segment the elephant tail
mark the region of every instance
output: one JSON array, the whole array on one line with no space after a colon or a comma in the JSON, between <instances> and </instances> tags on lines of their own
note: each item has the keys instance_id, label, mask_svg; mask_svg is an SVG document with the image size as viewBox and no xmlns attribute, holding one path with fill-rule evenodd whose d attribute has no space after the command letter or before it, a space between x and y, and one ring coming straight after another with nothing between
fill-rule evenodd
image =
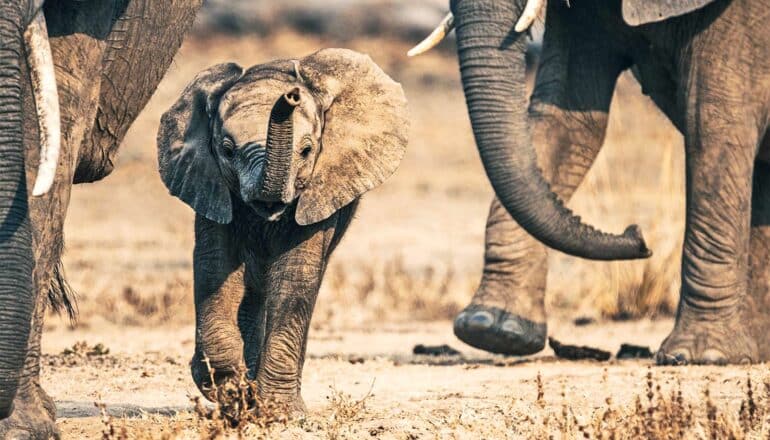
<instances>
[{"instance_id":1,"label":"elephant tail","mask_svg":"<svg viewBox=\"0 0 770 440\"><path fill-rule=\"evenodd\" d=\"M67 281L65 275L63 264L60 260L56 265L50 281L48 292L48 298L50 307L58 314L65 312L73 323L76 320L78 312L77 307L77 295Z\"/></svg>"}]
</instances>

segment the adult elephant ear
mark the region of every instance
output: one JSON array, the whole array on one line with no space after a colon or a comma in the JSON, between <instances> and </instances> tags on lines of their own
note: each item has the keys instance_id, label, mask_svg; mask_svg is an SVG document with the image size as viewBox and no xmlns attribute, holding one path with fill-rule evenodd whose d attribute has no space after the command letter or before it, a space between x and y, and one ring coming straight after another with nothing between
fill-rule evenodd
<instances>
[{"instance_id":1,"label":"adult elephant ear","mask_svg":"<svg viewBox=\"0 0 770 440\"><path fill-rule=\"evenodd\" d=\"M701 8L713 2L715 0L623 0L623 15L624 19L629 25L634 26L661 21L674 17L686 14Z\"/></svg>"},{"instance_id":2,"label":"adult elephant ear","mask_svg":"<svg viewBox=\"0 0 770 440\"><path fill-rule=\"evenodd\" d=\"M299 72L306 85L320 101L324 112L324 126L321 149L311 180L299 199L295 217L298 224L307 225L322 221L367 191L379 185L395 171L404 155L408 139L409 121L407 117L406 99L402 88L378 67L368 56L346 49L324 49L299 61Z\"/></svg>"},{"instance_id":3,"label":"adult elephant ear","mask_svg":"<svg viewBox=\"0 0 770 440\"><path fill-rule=\"evenodd\" d=\"M226 63L217 65L199 73L187 87L173 106L162 116L157 141L159 170L163 181L171 194L177 197L193 208L197 213L213 221L224 224L232 221L232 203L229 190L224 181L211 148L213 122L217 112L220 98L241 77L243 69L236 64Z\"/></svg>"}]
</instances>

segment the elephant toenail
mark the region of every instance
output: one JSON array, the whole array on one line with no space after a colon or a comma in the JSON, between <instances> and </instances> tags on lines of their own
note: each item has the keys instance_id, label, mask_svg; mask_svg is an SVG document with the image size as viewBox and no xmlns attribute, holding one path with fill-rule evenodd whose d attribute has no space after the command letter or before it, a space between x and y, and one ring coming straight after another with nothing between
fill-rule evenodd
<instances>
[{"instance_id":1,"label":"elephant toenail","mask_svg":"<svg viewBox=\"0 0 770 440\"><path fill-rule=\"evenodd\" d=\"M671 351L668 357L673 361L671 365L685 365L690 361L691 357L689 350L683 348L679 348Z\"/></svg>"},{"instance_id":2,"label":"elephant toenail","mask_svg":"<svg viewBox=\"0 0 770 440\"><path fill-rule=\"evenodd\" d=\"M523 334L524 330L520 324L517 319L509 319L504 321L500 328L505 332L519 334Z\"/></svg>"},{"instance_id":3,"label":"elephant toenail","mask_svg":"<svg viewBox=\"0 0 770 440\"><path fill-rule=\"evenodd\" d=\"M490 312L481 311L473 314L467 322L467 327L478 330L485 330L491 328L494 323L494 317Z\"/></svg>"},{"instance_id":4,"label":"elephant toenail","mask_svg":"<svg viewBox=\"0 0 770 440\"><path fill-rule=\"evenodd\" d=\"M727 363L727 359L724 354L720 351L715 349L707 349L703 351L701 358L703 363L710 364L719 365L723 365Z\"/></svg>"},{"instance_id":5,"label":"elephant toenail","mask_svg":"<svg viewBox=\"0 0 770 440\"><path fill-rule=\"evenodd\" d=\"M748 365L752 364L752 360L751 359L747 357L744 357L740 359L739 364L744 365Z\"/></svg>"}]
</instances>

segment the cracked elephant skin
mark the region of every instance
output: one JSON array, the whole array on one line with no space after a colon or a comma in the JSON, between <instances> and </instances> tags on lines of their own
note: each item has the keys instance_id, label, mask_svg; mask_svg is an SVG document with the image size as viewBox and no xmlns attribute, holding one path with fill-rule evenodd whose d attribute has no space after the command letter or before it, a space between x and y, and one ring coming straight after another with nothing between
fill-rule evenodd
<instances>
[{"instance_id":1,"label":"cracked elephant skin","mask_svg":"<svg viewBox=\"0 0 770 440\"><path fill-rule=\"evenodd\" d=\"M770 29L754 17L766 16L767 3L760 0L684 0L662 1L614 0L548 1L543 47L534 90L528 103L526 94L524 55L527 35L512 30L526 3L518 0L451 0L462 80L478 150L496 194L487 220L484 270L479 288L468 306L455 319L455 334L466 343L493 352L517 355L533 354L544 347L546 332L545 298L548 247L591 259L620 259L646 256L628 251L625 236L609 236L580 223L563 205L578 187L600 151L606 131L610 103L618 76L630 68L646 93L685 137L687 215L682 261L680 299L674 328L656 353L659 364L714 364L760 362L770 359L767 329L770 324L770 138L767 134L770 105Z\"/></svg>"},{"instance_id":2,"label":"cracked elephant skin","mask_svg":"<svg viewBox=\"0 0 770 440\"><path fill-rule=\"evenodd\" d=\"M245 69L231 63L216 65L198 74L162 118L158 139L159 174L171 193L195 209L194 294L196 310L196 347L191 363L192 378L206 398L216 402L221 385L247 373L256 385L256 402L268 404L292 417L306 410L300 392L309 325L318 292L329 259L351 221L361 195L380 184L395 171L405 152L409 127L403 90L366 56L345 49L325 49L301 59L275 61Z\"/></svg>"},{"instance_id":3,"label":"cracked elephant skin","mask_svg":"<svg viewBox=\"0 0 770 440\"><path fill-rule=\"evenodd\" d=\"M98 181L111 172L114 156L127 130L149 99L172 60L201 3L197 0L124 0L120 1L70 0L47 2L42 6L55 71L61 114L61 148L53 186L45 196L31 198L28 194L37 173L40 151L37 117L29 66L24 55L27 51L22 35L36 12L33 2L0 0L0 171L0 268L0 360L0 438L44 439L58 436L55 426L55 405L40 385L40 343L45 308L52 302L54 307L71 308L60 262L63 246L63 229L72 183Z\"/></svg>"}]
</instances>

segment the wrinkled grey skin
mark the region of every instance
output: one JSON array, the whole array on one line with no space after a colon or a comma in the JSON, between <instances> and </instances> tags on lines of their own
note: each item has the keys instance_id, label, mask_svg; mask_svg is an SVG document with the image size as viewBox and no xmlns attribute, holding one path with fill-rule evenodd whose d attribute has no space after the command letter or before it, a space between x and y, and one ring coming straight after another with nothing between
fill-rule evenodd
<instances>
[{"instance_id":1,"label":"wrinkled grey skin","mask_svg":"<svg viewBox=\"0 0 770 440\"><path fill-rule=\"evenodd\" d=\"M467 343L489 351L521 355L541 351L545 342L546 245L573 254L597 259L635 257L619 237L607 237L578 224L557 200L569 200L599 153L605 134L611 97L619 74L630 68L648 94L685 137L686 151L687 219L682 262L682 287L675 327L659 349L657 359L660 364L756 362L769 359L770 268L767 263L770 252L770 143L767 136L770 81L770 30L760 18L766 15L767 3L759 0L679 0L667 1L611 0L549 1L543 50L534 92L527 108L524 79L525 36L512 30L525 2L492 0L453 0L460 64L469 111L479 151L498 198L492 204L486 230L485 266L481 284L470 305L455 319L455 333ZM535 151L542 174L534 164Z\"/></svg>"},{"instance_id":2,"label":"wrinkled grey skin","mask_svg":"<svg viewBox=\"0 0 770 440\"><path fill-rule=\"evenodd\" d=\"M299 60L284 60L256 66L244 71L236 64L221 64L200 72L162 119L158 137L159 171L170 192L195 209L194 285L196 310L196 349L191 363L192 377L205 397L214 400L206 358L214 370L218 384L246 370L256 382L259 397L292 414L305 411L300 391L308 328L320 284L330 256L349 225L361 195L381 183L397 168L407 144L408 122L403 91L367 57L348 50L326 49Z\"/></svg>"},{"instance_id":3,"label":"wrinkled grey skin","mask_svg":"<svg viewBox=\"0 0 770 440\"><path fill-rule=\"evenodd\" d=\"M46 303L49 296L59 305L70 305L64 295L66 289L60 266L63 243L62 231L72 183L97 181L110 173L118 147L129 126L148 100L170 63L201 2L197 0L56 1L47 3L44 7L57 79L62 119L62 148L54 187L43 197L28 198L28 192L37 173L36 165L39 161L38 127L22 36L34 13L27 1L0 0L0 220L0 406L0 438L48 438L57 434L54 423L55 411L53 400L39 387L40 340Z\"/></svg>"}]
</instances>

